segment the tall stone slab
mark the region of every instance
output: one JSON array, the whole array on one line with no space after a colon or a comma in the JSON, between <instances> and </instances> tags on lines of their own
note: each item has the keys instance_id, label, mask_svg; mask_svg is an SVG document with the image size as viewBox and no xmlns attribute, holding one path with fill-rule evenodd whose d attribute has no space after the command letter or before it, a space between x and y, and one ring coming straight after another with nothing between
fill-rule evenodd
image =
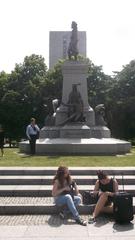
<instances>
[{"instance_id":1,"label":"tall stone slab","mask_svg":"<svg viewBox=\"0 0 135 240\"><path fill-rule=\"evenodd\" d=\"M93 110L90 106L88 102L87 82L88 70L89 65L86 62L82 61L73 61L69 60L71 61L65 61L63 65L62 66L63 82L62 99L62 103L65 103L65 105L68 101L69 95L72 89L72 85L75 84L77 84L77 89L80 93L83 101L83 114L85 118L85 123L89 126L94 126L95 124L95 114ZM67 118L68 107L61 104L59 108L57 109L56 114L56 126L59 125L61 125Z\"/></svg>"}]
</instances>

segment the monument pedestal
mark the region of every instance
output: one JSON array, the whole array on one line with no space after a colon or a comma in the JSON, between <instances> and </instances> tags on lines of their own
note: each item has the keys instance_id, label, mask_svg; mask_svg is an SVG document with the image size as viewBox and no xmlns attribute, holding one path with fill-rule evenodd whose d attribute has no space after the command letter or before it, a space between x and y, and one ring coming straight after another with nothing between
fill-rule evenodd
<instances>
[{"instance_id":1,"label":"monument pedestal","mask_svg":"<svg viewBox=\"0 0 135 240\"><path fill-rule=\"evenodd\" d=\"M88 69L89 65L86 62L82 61L65 61L63 65L62 64L63 83L62 99L62 103L67 104L70 93L72 91L72 87L73 85L77 85L77 89L79 92L81 96L83 103L83 115L85 119L85 122L87 126L94 126L95 124L95 114L93 110L89 105L88 101L87 84ZM66 120L68 117L68 107L63 105L59 105L61 106L56 110L56 126L63 125L63 124Z\"/></svg>"},{"instance_id":2,"label":"monument pedestal","mask_svg":"<svg viewBox=\"0 0 135 240\"><path fill-rule=\"evenodd\" d=\"M47 138L45 139L41 139L37 140L36 145L36 153L38 154L61 155L109 155L124 154L130 152L131 146L129 142L111 138L99 138L101 139L93 138L55 138L49 139L51 138ZM29 147L29 143L28 141L24 141L19 144L20 152L29 153L30 151Z\"/></svg>"},{"instance_id":3,"label":"monument pedestal","mask_svg":"<svg viewBox=\"0 0 135 240\"><path fill-rule=\"evenodd\" d=\"M98 126L90 127L85 124L81 123L69 123L71 124L67 124L61 127L52 126L48 127L43 127L40 132L40 139L51 138L49 139L56 138L79 138L77 139L86 138L110 138L110 130L105 126Z\"/></svg>"}]
</instances>

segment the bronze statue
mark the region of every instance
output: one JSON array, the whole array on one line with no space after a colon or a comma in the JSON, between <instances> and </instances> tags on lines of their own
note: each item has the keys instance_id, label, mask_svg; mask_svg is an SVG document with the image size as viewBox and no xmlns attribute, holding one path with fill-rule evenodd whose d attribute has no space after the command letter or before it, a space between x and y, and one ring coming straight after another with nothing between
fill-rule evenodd
<instances>
[{"instance_id":1,"label":"bronze statue","mask_svg":"<svg viewBox=\"0 0 135 240\"><path fill-rule=\"evenodd\" d=\"M70 41L68 49L68 56L70 60L71 60L73 56L75 60L77 60L77 56L79 53L77 43L78 45L78 36L77 23L73 21L71 26L72 28L71 38Z\"/></svg>"}]
</instances>

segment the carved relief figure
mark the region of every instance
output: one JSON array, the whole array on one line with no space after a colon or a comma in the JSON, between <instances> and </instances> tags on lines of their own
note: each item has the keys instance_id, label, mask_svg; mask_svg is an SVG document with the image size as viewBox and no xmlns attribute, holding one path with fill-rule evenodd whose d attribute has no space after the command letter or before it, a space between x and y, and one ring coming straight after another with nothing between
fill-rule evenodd
<instances>
[{"instance_id":1,"label":"carved relief figure","mask_svg":"<svg viewBox=\"0 0 135 240\"><path fill-rule=\"evenodd\" d=\"M74 115L73 121L74 119L75 123L76 121L80 121L82 120L83 112L83 103L80 92L77 89L77 84L73 84L72 86L72 90L69 95L69 98L67 103L69 106L68 113L68 117L70 117Z\"/></svg>"},{"instance_id":2,"label":"carved relief figure","mask_svg":"<svg viewBox=\"0 0 135 240\"><path fill-rule=\"evenodd\" d=\"M107 125L106 121L104 120L105 114L105 108L104 104L100 104L95 107L95 111L96 125L101 126L103 126Z\"/></svg>"},{"instance_id":3,"label":"carved relief figure","mask_svg":"<svg viewBox=\"0 0 135 240\"><path fill-rule=\"evenodd\" d=\"M82 122L84 121L83 110L83 101L80 93L77 89L77 85L80 85L78 84L73 84L72 87L72 91L70 92L67 104L63 103L62 103L63 105L68 107L68 116L66 120L62 123L60 124L62 125L66 124L68 122Z\"/></svg>"},{"instance_id":4,"label":"carved relief figure","mask_svg":"<svg viewBox=\"0 0 135 240\"><path fill-rule=\"evenodd\" d=\"M59 100L58 99L54 99L52 100L53 112L51 111L49 112L45 119L45 126L55 126L56 112L57 108L59 104Z\"/></svg>"}]
</instances>

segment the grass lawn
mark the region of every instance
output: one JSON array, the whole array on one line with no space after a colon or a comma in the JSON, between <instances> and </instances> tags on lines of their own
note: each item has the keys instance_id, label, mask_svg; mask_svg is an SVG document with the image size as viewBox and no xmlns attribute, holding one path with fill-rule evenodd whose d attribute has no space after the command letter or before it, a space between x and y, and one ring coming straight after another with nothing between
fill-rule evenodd
<instances>
[{"instance_id":1,"label":"grass lawn","mask_svg":"<svg viewBox=\"0 0 135 240\"><path fill-rule=\"evenodd\" d=\"M0 157L0 166L34 166L57 166L61 165L70 166L98 166L135 166L135 148L132 148L131 153L125 155L111 156L30 156L22 154L19 153L19 149L17 148L5 148L4 151L4 157Z\"/></svg>"}]
</instances>

